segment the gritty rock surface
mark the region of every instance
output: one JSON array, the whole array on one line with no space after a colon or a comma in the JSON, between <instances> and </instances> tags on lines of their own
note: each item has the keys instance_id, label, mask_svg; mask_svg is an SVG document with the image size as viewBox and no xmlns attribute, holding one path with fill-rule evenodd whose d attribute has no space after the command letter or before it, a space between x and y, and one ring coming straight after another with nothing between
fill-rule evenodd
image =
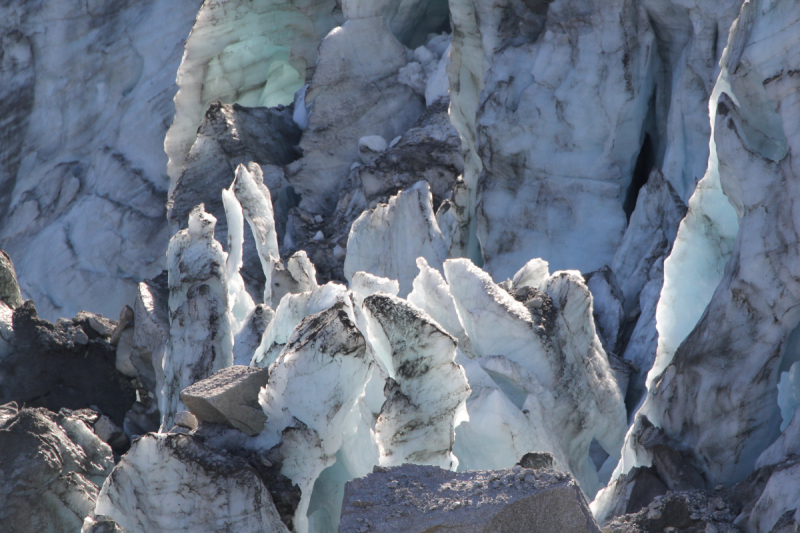
<instances>
[{"instance_id":1,"label":"gritty rock surface","mask_svg":"<svg viewBox=\"0 0 800 533\"><path fill-rule=\"evenodd\" d=\"M188 387L181 392L180 397L184 404L200 422L209 422L229 425L249 435L256 435L262 431L266 417L258 404L259 390L267 384L270 372L264 368L254 368L237 365L219 371L207 378Z\"/></svg>"},{"instance_id":2,"label":"gritty rock surface","mask_svg":"<svg viewBox=\"0 0 800 533\"><path fill-rule=\"evenodd\" d=\"M132 381L117 371L114 347L91 328L80 326L81 321L61 319L56 325L39 318L33 302L29 300L14 311L12 352L0 360L0 402L16 401L32 407L44 407L57 412L60 408L79 409L95 405L117 425L122 426L125 413L135 401L135 390Z\"/></svg>"},{"instance_id":3,"label":"gritty rock surface","mask_svg":"<svg viewBox=\"0 0 800 533\"><path fill-rule=\"evenodd\" d=\"M99 487L113 467L112 449L101 441L81 418L70 413L57 414L44 409L21 409L13 402L0 406L0 480L0 522L4 531L19 533L40 533L44 531L78 531L84 518L94 507Z\"/></svg>"},{"instance_id":4,"label":"gritty rock surface","mask_svg":"<svg viewBox=\"0 0 800 533\"><path fill-rule=\"evenodd\" d=\"M571 476L557 471L525 469L518 466L511 470L452 472L435 467L407 464L389 469L377 467L370 475L351 481L346 486L339 533L379 532L384 533L420 533L430 531L473 533L494 532L558 533L600 532L577 485Z\"/></svg>"}]
</instances>

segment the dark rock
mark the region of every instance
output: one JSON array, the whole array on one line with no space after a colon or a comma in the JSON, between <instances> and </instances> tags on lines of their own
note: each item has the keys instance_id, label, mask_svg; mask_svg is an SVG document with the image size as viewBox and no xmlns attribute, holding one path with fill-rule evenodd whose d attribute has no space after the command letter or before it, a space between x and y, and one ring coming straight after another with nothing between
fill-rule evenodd
<instances>
[{"instance_id":1,"label":"dark rock","mask_svg":"<svg viewBox=\"0 0 800 533\"><path fill-rule=\"evenodd\" d=\"M13 263L6 252L0 250L0 301L4 303L13 309L17 308L23 303ZM0 199L3 197L0 194Z\"/></svg>"},{"instance_id":2,"label":"dark rock","mask_svg":"<svg viewBox=\"0 0 800 533\"><path fill-rule=\"evenodd\" d=\"M0 486L0 523L3 531L19 533L40 533L46 531L79 531L83 520L91 511L100 486L113 467L112 450L91 432L81 416L75 418L68 413L55 413L42 409L19 408L14 402L0 406L0 479L4 482Z\"/></svg>"},{"instance_id":3,"label":"dark rock","mask_svg":"<svg viewBox=\"0 0 800 533\"><path fill-rule=\"evenodd\" d=\"M545 469L553 469L555 465L555 460L553 455L548 452L531 452L525 454L518 463L523 468L528 468L536 470Z\"/></svg>"},{"instance_id":4,"label":"dark rock","mask_svg":"<svg viewBox=\"0 0 800 533\"><path fill-rule=\"evenodd\" d=\"M483 533L503 532L547 533L600 532L578 486L570 475L550 470L524 469L518 466L511 470L452 472L436 467L406 464L390 469L378 467L369 475L349 482L345 487L340 533L368 531L376 533L420 533L424 532Z\"/></svg>"},{"instance_id":5,"label":"dark rock","mask_svg":"<svg viewBox=\"0 0 800 533\"><path fill-rule=\"evenodd\" d=\"M122 426L125 413L135 401L135 389L132 382L116 370L116 356L114 347L106 340L99 337L91 338L80 325L68 320L61 320L55 325L39 318L33 303L29 300L15 310L13 316L14 337L11 354L0 361L0 402L15 401L30 407L45 407L56 412L62 408L77 409L96 406L116 424Z\"/></svg>"}]
</instances>

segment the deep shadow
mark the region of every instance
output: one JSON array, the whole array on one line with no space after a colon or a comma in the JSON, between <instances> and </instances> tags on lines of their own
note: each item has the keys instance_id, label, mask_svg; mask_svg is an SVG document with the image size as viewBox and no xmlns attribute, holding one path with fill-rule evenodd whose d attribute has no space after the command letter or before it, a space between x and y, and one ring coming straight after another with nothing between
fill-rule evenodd
<instances>
[{"instance_id":1,"label":"deep shadow","mask_svg":"<svg viewBox=\"0 0 800 533\"><path fill-rule=\"evenodd\" d=\"M650 134L646 134L638 156L631 181L627 191L625 200L623 206L628 223L635 208L639 192L646 183L655 163L655 154Z\"/></svg>"}]
</instances>

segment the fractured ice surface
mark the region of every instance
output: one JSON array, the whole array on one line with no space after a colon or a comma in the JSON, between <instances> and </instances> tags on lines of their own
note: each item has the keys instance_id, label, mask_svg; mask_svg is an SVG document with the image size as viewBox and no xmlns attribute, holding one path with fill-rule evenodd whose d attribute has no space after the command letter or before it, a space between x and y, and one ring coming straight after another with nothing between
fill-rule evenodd
<instances>
[{"instance_id":1,"label":"fractured ice surface","mask_svg":"<svg viewBox=\"0 0 800 533\"><path fill-rule=\"evenodd\" d=\"M191 436L175 434L148 434L137 440L115 468L103 486L97 499L95 514L108 516L130 533L161 532L237 531L264 531L288 533L276 510L269 492L255 469L242 459L211 450Z\"/></svg>"},{"instance_id":2,"label":"fractured ice surface","mask_svg":"<svg viewBox=\"0 0 800 533\"><path fill-rule=\"evenodd\" d=\"M301 488L302 498L295 514L294 524L298 532L308 532L307 513L314 483L322 471L335 462L335 455L341 446L349 414L363 393L373 365L372 359L367 357L365 341L342 302L327 309L307 317L299 324L288 343L270 369L269 384L259 393L259 402L268 418L262 436L266 448L281 443L282 472Z\"/></svg>"},{"instance_id":3,"label":"fractured ice surface","mask_svg":"<svg viewBox=\"0 0 800 533\"><path fill-rule=\"evenodd\" d=\"M281 300L275 311L275 315L271 320L264 332L259 346L252 357L251 366L267 367L273 363L289 340L295 328L305 317L322 311L340 302L351 308L350 299L344 286L330 282L326 284L305 292L294 294L286 294Z\"/></svg>"},{"instance_id":4,"label":"fractured ice surface","mask_svg":"<svg viewBox=\"0 0 800 533\"><path fill-rule=\"evenodd\" d=\"M433 212L431 192L427 182L419 182L412 187L391 198L388 204L380 204L370 211L366 211L352 224L344 267L345 276L349 279L358 271L364 271L377 276L398 280L400 285L400 295L405 296L411 292L413 281L417 274L416 257L424 257L430 265L438 269L447 256L447 248Z\"/></svg>"},{"instance_id":5,"label":"fractured ice surface","mask_svg":"<svg viewBox=\"0 0 800 533\"><path fill-rule=\"evenodd\" d=\"M167 430L171 427L173 414L179 410L180 403L179 394L182 389L233 363L233 335L228 307L228 291L226 267L227 256L214 237L215 218L205 212L202 203L191 212L188 229L179 231L170 241L168 252L169 281L170 345L163 362L165 380L159 403L162 419L162 429Z\"/></svg>"},{"instance_id":6,"label":"fractured ice surface","mask_svg":"<svg viewBox=\"0 0 800 533\"><path fill-rule=\"evenodd\" d=\"M711 484L736 482L751 472L757 456L778 436L780 420L776 399L779 368L789 335L798 322L797 248L794 244L798 230L793 216L796 180L791 178L798 139L798 79L780 75L788 58L796 55L800 42L796 29L800 23L800 8L795 4L746 2L732 30L721 63L722 71L711 100L714 123L709 171L689 204L689 214L680 229L672 256L665 264L665 284L659 306L659 350L655 367L651 370L648 397L640 412L691 451ZM672 287L672 267L679 273L682 293ZM623 472L634 466L632 455L616 469Z\"/></svg>"},{"instance_id":7,"label":"fractured ice surface","mask_svg":"<svg viewBox=\"0 0 800 533\"><path fill-rule=\"evenodd\" d=\"M455 361L457 341L429 316L411 303L387 294L374 294L364 300L364 307L386 335L391 352L379 358L391 361L394 378L387 381L384 391L386 399L376 423L376 438L380 448L382 466L398 466L406 462L435 465L454 470L459 463L452 453L455 427L466 418L466 408L464 402L471 392L463 369Z\"/></svg>"},{"instance_id":8,"label":"fractured ice surface","mask_svg":"<svg viewBox=\"0 0 800 533\"><path fill-rule=\"evenodd\" d=\"M591 496L598 489L597 473L588 456L591 441L595 438L610 455L618 454L627 426L623 398L611 372L607 357L597 336L591 313L591 295L579 275L574 272L559 272L541 280L538 287L521 286L516 292L523 301L518 301L508 292L492 282L488 274L466 260L459 259L445 261L444 270L464 328L469 336L474 354L478 357L501 355L525 370L531 377L530 391L521 392L522 403L527 394L533 393L539 409L552 428L555 443L565 451L552 450L557 457L565 455L570 469L580 481L584 491Z\"/></svg>"},{"instance_id":9,"label":"fractured ice surface","mask_svg":"<svg viewBox=\"0 0 800 533\"><path fill-rule=\"evenodd\" d=\"M358 140L364 136L379 135L385 139L392 139L408 130L425 108L422 99L408 87L397 82L398 70L407 63L405 49L386 27L386 22L381 13L348 13L354 2L345 2L344 11L349 20L342 26L329 33L319 46L319 58L305 101L312 106L309 123L300 144L305 156L288 170L286 177L302 197L300 207L312 213L329 214L333 212L351 165L358 160ZM368 11L375 8L366 2L359 5Z\"/></svg>"},{"instance_id":10,"label":"fractured ice surface","mask_svg":"<svg viewBox=\"0 0 800 533\"><path fill-rule=\"evenodd\" d=\"M175 93L175 73L183 52L183 42L203 0L151 0L145 3L63 1L58 3L13 0L0 7L0 37L4 54L0 71L0 112L4 119L0 132L0 246L13 257L21 276L20 283L25 298L33 298L42 317L54 321L60 316L73 316L82 308L113 317L135 298L137 282L160 273L168 235L163 206L168 185L163 148L164 133L173 113L171 100Z\"/></svg>"}]
</instances>

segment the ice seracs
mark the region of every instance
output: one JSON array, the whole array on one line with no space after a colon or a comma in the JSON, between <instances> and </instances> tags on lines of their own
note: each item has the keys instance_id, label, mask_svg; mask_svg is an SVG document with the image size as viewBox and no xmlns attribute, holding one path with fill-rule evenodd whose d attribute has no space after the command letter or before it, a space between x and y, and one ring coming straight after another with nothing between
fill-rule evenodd
<instances>
[{"instance_id":1,"label":"ice seracs","mask_svg":"<svg viewBox=\"0 0 800 533\"><path fill-rule=\"evenodd\" d=\"M478 357L501 355L520 366L529 374L532 384L521 390L522 398L532 392L537 405L552 428L555 443L562 448L570 469L579 480L584 491L591 496L598 488L597 470L589 459L589 446L594 438L610 456L619 452L627 426L622 393L612 375L607 357L597 336L591 312L591 295L577 272L559 272L540 280L537 288L525 285L509 288L515 296L494 283L488 274L464 259L452 259L445 262L444 270L464 328L470 339L473 352ZM553 452L558 457L561 450L542 450Z\"/></svg>"},{"instance_id":2,"label":"ice seracs","mask_svg":"<svg viewBox=\"0 0 800 533\"><path fill-rule=\"evenodd\" d=\"M179 231L171 240L168 251L169 289L170 345L163 362L164 374L164 386L159 396L159 407L162 417L162 429L167 430L172 426L172 418L180 405L179 394L182 389L233 363L231 319L228 310L227 256L214 237L215 218L205 212L202 203L191 212L188 229Z\"/></svg>"},{"instance_id":3,"label":"ice seracs","mask_svg":"<svg viewBox=\"0 0 800 533\"><path fill-rule=\"evenodd\" d=\"M263 531L285 533L289 531L281 521L268 490L256 470L243 459L207 448L192 436L177 434L151 434L137 440L115 468L99 493L93 514L109 517L130 533L165 531L203 531L222 530Z\"/></svg>"},{"instance_id":4,"label":"ice seracs","mask_svg":"<svg viewBox=\"0 0 800 533\"><path fill-rule=\"evenodd\" d=\"M467 418L465 401L471 392L463 368L455 362L457 341L423 311L406 301L391 295L378 293L365 298L363 305L371 319L377 323L385 335L391 352L378 357L381 361L391 360L392 377L387 380L384 390L385 400L376 423L376 437L381 453L381 466L398 466L407 462L440 466L449 469L455 469L458 463L452 452L456 426Z\"/></svg>"},{"instance_id":5,"label":"ice seracs","mask_svg":"<svg viewBox=\"0 0 800 533\"><path fill-rule=\"evenodd\" d=\"M400 295L405 296L411 292L413 281L417 274L416 257L424 257L430 265L438 269L447 256L447 247L433 212L431 192L427 182L419 182L412 187L391 198L388 204L380 204L372 210L364 212L351 226L344 267L345 276L349 279L360 270L377 276L397 279L400 285Z\"/></svg>"},{"instance_id":6,"label":"ice seracs","mask_svg":"<svg viewBox=\"0 0 800 533\"><path fill-rule=\"evenodd\" d=\"M281 444L282 472L301 488L302 497L294 517L296 531L304 533L309 532L307 514L315 482L324 469L336 461L335 455L341 446L351 411L363 394L373 366L373 360L367 356L365 339L356 327L351 314L343 303L338 303L327 309L307 317L298 325L288 343L270 369L269 384L259 393L259 403L268 417L262 437L265 448Z\"/></svg>"}]
</instances>

